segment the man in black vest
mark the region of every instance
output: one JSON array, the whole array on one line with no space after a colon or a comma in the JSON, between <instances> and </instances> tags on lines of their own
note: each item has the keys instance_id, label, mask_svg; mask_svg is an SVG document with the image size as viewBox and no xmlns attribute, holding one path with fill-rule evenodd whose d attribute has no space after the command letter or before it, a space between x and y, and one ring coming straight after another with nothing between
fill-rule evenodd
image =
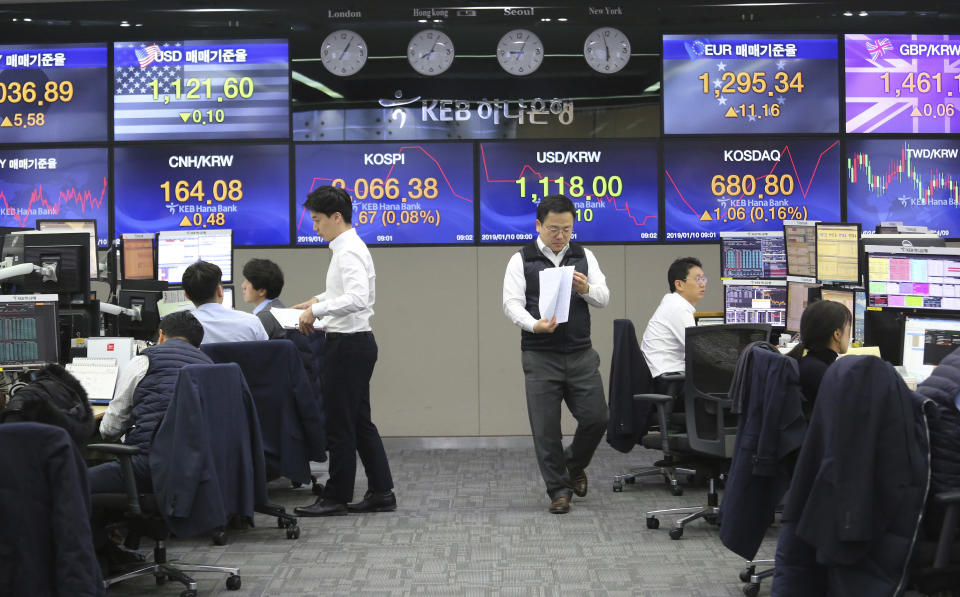
<instances>
[{"instance_id":1,"label":"man in black vest","mask_svg":"<svg viewBox=\"0 0 960 597\"><path fill-rule=\"evenodd\" d=\"M575 215L575 205L564 194L544 197L538 205L536 227L539 237L512 256L506 270L503 289L503 308L508 318L522 329L521 346L527 403L537 460L551 501L549 512L560 514L569 512L571 495L585 496L587 492L587 479L585 471L606 429L608 414L599 369L599 356L591 345L589 305L602 308L609 303L609 292L595 256L590 250L571 242ZM568 322L558 324L555 317L549 320L541 316L539 309L540 272L549 267L574 266L574 270ZM565 450L562 444L561 402L565 403L578 423L573 441Z\"/></svg>"}]
</instances>

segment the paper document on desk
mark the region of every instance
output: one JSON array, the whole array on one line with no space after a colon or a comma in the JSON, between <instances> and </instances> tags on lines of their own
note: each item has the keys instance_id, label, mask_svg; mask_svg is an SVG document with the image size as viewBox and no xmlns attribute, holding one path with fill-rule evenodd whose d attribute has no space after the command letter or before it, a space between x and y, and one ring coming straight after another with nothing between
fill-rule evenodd
<instances>
[{"instance_id":1,"label":"paper document on desk","mask_svg":"<svg viewBox=\"0 0 960 597\"><path fill-rule=\"evenodd\" d=\"M271 307L270 311L284 329L299 329L299 319L303 311L299 309ZM314 329L320 329L320 324L318 319L314 324Z\"/></svg>"},{"instance_id":2,"label":"paper document on desk","mask_svg":"<svg viewBox=\"0 0 960 597\"><path fill-rule=\"evenodd\" d=\"M556 317L556 323L564 323L568 321L574 270L574 266L564 266L562 267L548 268L540 271L539 276L540 289L539 296L539 309L541 317L550 320Z\"/></svg>"},{"instance_id":3,"label":"paper document on desk","mask_svg":"<svg viewBox=\"0 0 960 597\"><path fill-rule=\"evenodd\" d=\"M66 365L65 369L75 377L87 393L88 401L92 404L107 404L112 400L119 372L119 367L115 358L75 358L72 362Z\"/></svg>"}]
</instances>

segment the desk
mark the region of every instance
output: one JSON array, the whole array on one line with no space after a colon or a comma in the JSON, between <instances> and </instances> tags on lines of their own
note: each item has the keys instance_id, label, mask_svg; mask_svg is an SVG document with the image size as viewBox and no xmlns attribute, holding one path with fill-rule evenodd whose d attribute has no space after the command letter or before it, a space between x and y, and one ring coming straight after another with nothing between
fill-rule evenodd
<instances>
[{"instance_id":1,"label":"desk","mask_svg":"<svg viewBox=\"0 0 960 597\"><path fill-rule=\"evenodd\" d=\"M101 420L105 413L107 409L107 405L91 405L93 411L94 417L97 421Z\"/></svg>"}]
</instances>

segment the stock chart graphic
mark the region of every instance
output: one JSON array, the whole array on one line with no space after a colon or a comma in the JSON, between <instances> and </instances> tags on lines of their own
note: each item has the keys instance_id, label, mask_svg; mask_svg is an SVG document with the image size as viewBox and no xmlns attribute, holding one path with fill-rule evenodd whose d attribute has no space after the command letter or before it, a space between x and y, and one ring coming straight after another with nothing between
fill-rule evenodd
<instances>
[{"instance_id":1,"label":"stock chart graphic","mask_svg":"<svg viewBox=\"0 0 960 597\"><path fill-rule=\"evenodd\" d=\"M536 235L536 213L539 202L544 196L562 193L572 200L576 209L573 240L581 242L626 242L658 240L658 214L655 140L574 140L566 141L540 140L480 143L479 197L481 243L513 243L531 241Z\"/></svg>"},{"instance_id":2,"label":"stock chart graphic","mask_svg":"<svg viewBox=\"0 0 960 597\"><path fill-rule=\"evenodd\" d=\"M315 232L309 211L302 206L308 194L317 187L327 185L343 188L353 199L352 223L365 243L372 245L411 244L472 244L474 239L473 164L473 145L469 143L376 143L296 144L296 240L298 245L316 245L324 242Z\"/></svg>"},{"instance_id":3,"label":"stock chart graphic","mask_svg":"<svg viewBox=\"0 0 960 597\"><path fill-rule=\"evenodd\" d=\"M836 139L789 138L744 138L731 140L671 139L664 142L664 184L666 240L701 240L718 238L721 231L748 231L781 230L783 220L815 220L833 222L840 220L840 144Z\"/></svg>"},{"instance_id":4,"label":"stock chart graphic","mask_svg":"<svg viewBox=\"0 0 960 597\"><path fill-rule=\"evenodd\" d=\"M108 157L106 148L75 148L71 149L0 150L0 225L36 229L36 219L97 219L98 243L99 248L107 248L109 235L108 198Z\"/></svg>"},{"instance_id":5,"label":"stock chart graphic","mask_svg":"<svg viewBox=\"0 0 960 597\"><path fill-rule=\"evenodd\" d=\"M865 231L873 230L882 221L897 221L907 225L925 226L943 237L960 237L960 140L942 140L850 139L847 143L847 220L861 222Z\"/></svg>"}]
</instances>

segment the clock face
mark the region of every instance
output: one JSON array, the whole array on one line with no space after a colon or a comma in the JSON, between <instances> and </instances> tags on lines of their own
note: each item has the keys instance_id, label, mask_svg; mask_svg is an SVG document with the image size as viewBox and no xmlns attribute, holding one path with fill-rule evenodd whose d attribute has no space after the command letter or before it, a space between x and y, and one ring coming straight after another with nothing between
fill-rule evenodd
<instances>
[{"instance_id":1,"label":"clock face","mask_svg":"<svg viewBox=\"0 0 960 597\"><path fill-rule=\"evenodd\" d=\"M626 65L629 60L631 51L630 42L624 33L616 28L604 27L595 30L587 36L584 46L584 56L588 64L596 71L606 74L618 72Z\"/></svg>"},{"instance_id":2,"label":"clock face","mask_svg":"<svg viewBox=\"0 0 960 597\"><path fill-rule=\"evenodd\" d=\"M439 75L447 70L451 65L455 56L455 52L452 40L447 35L440 31L431 29L427 29L418 33L410 40L407 50L407 55L409 63L418 73L429 76Z\"/></svg>"},{"instance_id":3,"label":"clock face","mask_svg":"<svg viewBox=\"0 0 960 597\"><path fill-rule=\"evenodd\" d=\"M523 29L517 29L507 33L500 39L497 49L497 59L506 72L520 77L535 72L542 62L544 55L543 45L539 38L531 31Z\"/></svg>"},{"instance_id":4,"label":"clock face","mask_svg":"<svg viewBox=\"0 0 960 597\"><path fill-rule=\"evenodd\" d=\"M332 73L338 76L349 76L358 72L364 65L368 57L367 44L359 34L349 30L338 30L328 35L322 43L321 56L323 65Z\"/></svg>"}]
</instances>

